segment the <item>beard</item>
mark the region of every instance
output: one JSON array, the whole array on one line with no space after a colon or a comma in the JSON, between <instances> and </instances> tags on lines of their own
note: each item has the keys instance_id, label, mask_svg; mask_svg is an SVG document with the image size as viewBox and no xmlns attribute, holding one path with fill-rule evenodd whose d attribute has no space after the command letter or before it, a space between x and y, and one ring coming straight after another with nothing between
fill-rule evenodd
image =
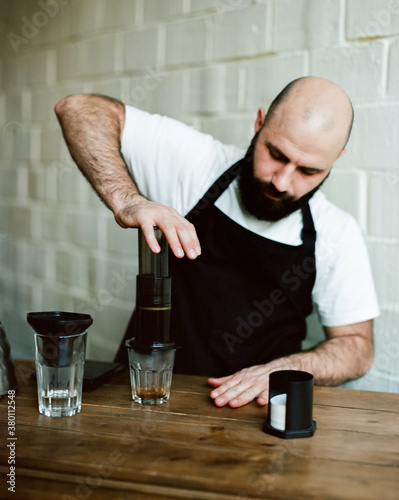
<instances>
[{"instance_id":1,"label":"beard","mask_svg":"<svg viewBox=\"0 0 399 500\"><path fill-rule=\"evenodd\" d=\"M244 158L244 165L238 179L238 186L243 206L250 214L261 220L272 222L278 221L288 216L294 212L304 207L321 186L327 177L318 185L310 191L298 199L286 193L278 191L271 182L266 182L255 177L254 170L254 150L259 132L253 138ZM277 200L269 199L266 194L278 199Z\"/></svg>"}]
</instances>

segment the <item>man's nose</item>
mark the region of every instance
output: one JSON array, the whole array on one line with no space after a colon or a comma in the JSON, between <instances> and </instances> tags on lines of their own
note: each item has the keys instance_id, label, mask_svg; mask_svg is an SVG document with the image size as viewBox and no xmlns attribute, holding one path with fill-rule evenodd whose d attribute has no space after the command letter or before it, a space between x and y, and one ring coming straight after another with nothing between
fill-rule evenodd
<instances>
[{"instance_id":1,"label":"man's nose","mask_svg":"<svg viewBox=\"0 0 399 500\"><path fill-rule=\"evenodd\" d=\"M272 178L272 182L276 189L282 192L291 192L292 182L292 178L295 170L295 166L291 163L286 163L288 164L278 166L275 171Z\"/></svg>"}]
</instances>

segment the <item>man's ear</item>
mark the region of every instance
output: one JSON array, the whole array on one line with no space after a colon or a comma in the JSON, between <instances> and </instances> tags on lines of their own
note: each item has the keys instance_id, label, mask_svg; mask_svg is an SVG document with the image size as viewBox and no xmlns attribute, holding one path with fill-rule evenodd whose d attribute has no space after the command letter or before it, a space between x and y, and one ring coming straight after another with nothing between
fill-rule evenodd
<instances>
[{"instance_id":1,"label":"man's ear","mask_svg":"<svg viewBox=\"0 0 399 500\"><path fill-rule=\"evenodd\" d=\"M260 107L257 113L257 115L254 126L255 132L256 133L262 128L265 118L266 114L265 109L262 107Z\"/></svg>"}]
</instances>

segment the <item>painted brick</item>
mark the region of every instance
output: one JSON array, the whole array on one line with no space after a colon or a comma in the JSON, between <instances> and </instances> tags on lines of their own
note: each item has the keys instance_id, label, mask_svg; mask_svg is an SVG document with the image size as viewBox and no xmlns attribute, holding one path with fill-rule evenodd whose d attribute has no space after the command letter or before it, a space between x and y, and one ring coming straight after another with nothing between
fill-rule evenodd
<instances>
[{"instance_id":1,"label":"painted brick","mask_svg":"<svg viewBox=\"0 0 399 500\"><path fill-rule=\"evenodd\" d=\"M159 20L168 19L172 17L176 17L183 14L185 1L183 0L169 0L166 2L163 0L146 0L144 3L144 21L149 22Z\"/></svg>"},{"instance_id":2,"label":"painted brick","mask_svg":"<svg viewBox=\"0 0 399 500\"><path fill-rule=\"evenodd\" d=\"M89 257L88 266L89 289L94 291L106 290L111 297L123 299L134 303L136 290L136 277L138 273L138 259L131 258L117 259L111 259L104 255L97 255Z\"/></svg>"},{"instance_id":3,"label":"painted brick","mask_svg":"<svg viewBox=\"0 0 399 500\"><path fill-rule=\"evenodd\" d=\"M30 244L27 250L27 255L25 256L26 262L26 272L31 276L44 280L48 280L49 278L53 278L51 270L54 266L54 252L49 248L45 246L33 244Z\"/></svg>"},{"instance_id":4,"label":"painted brick","mask_svg":"<svg viewBox=\"0 0 399 500\"><path fill-rule=\"evenodd\" d=\"M16 64L15 56L11 58L4 60L2 66L3 69L2 74L2 88L15 92L16 89L21 88L24 82L23 80L23 76L25 73L26 65L27 61L26 58L17 58L18 64Z\"/></svg>"},{"instance_id":5,"label":"painted brick","mask_svg":"<svg viewBox=\"0 0 399 500\"><path fill-rule=\"evenodd\" d=\"M47 122L52 121L55 127L56 123L56 117L54 111L54 106L59 99L66 94L59 95L61 93L57 90L36 90L32 92L32 98L31 102L32 110L32 120L36 122L41 121Z\"/></svg>"},{"instance_id":6,"label":"painted brick","mask_svg":"<svg viewBox=\"0 0 399 500\"><path fill-rule=\"evenodd\" d=\"M340 15L341 3L334 0L325 0L321 2L318 0L287 0L282 2L275 2L274 6L273 29L273 50L278 52L288 50L328 46L335 44L339 41L340 35Z\"/></svg>"},{"instance_id":7,"label":"painted brick","mask_svg":"<svg viewBox=\"0 0 399 500\"><path fill-rule=\"evenodd\" d=\"M343 87L354 103L361 102L369 102L381 98L383 91L384 59L385 55L384 44L379 42L375 42L360 47L352 46L336 48L331 48L313 51L311 57L311 74L319 75L332 80Z\"/></svg>"},{"instance_id":8,"label":"painted brick","mask_svg":"<svg viewBox=\"0 0 399 500\"><path fill-rule=\"evenodd\" d=\"M399 282L397 278L399 237L393 214L397 213L398 162L399 84L396 61L399 57L399 0L182 0L67 0L55 15L45 20L37 1L21 0L7 3L7 22L0 20L6 37L0 59L0 171L1 175L0 260L2 271L0 278L0 314L10 322L12 344L24 358L31 355L30 329L26 322L26 310L92 310L98 330L89 342L89 351L95 358L112 359L131 313L135 298L134 278L127 283L115 271L137 269L137 230L121 230L106 207L101 203L70 158L52 108L60 98L71 93L98 92L132 102L149 111L170 115L245 149L253 135L253 123L258 107L267 105L290 80L308 74L319 74L342 84L355 103L355 123L347 154L340 160L324 187L330 199L356 216L364 230L383 311L375 323L376 359L368 376L352 383L352 387L383 390L395 388L394 380L399 380L397 338ZM22 33L23 18L40 21L44 24L15 51L6 33ZM316 316L311 334L319 327Z\"/></svg>"},{"instance_id":9,"label":"painted brick","mask_svg":"<svg viewBox=\"0 0 399 500\"><path fill-rule=\"evenodd\" d=\"M57 80L72 79L76 79L82 76L84 68L84 49L86 48L86 44L82 42L77 42L73 43L67 43L62 45L62 47L57 50L56 57L56 65L57 63L56 76Z\"/></svg>"},{"instance_id":10,"label":"painted brick","mask_svg":"<svg viewBox=\"0 0 399 500\"><path fill-rule=\"evenodd\" d=\"M29 160L31 157L31 143L30 145L31 137L31 132L23 126L23 128L20 128L20 124L13 124L12 129L13 129L12 144L12 154L14 159L21 160Z\"/></svg>"},{"instance_id":11,"label":"painted brick","mask_svg":"<svg viewBox=\"0 0 399 500\"><path fill-rule=\"evenodd\" d=\"M245 109L254 114L254 121L256 112L260 106L267 108L280 91L289 83L293 80L305 74L306 62L306 56L301 53L266 57L248 63L246 68L247 72L247 82L245 94Z\"/></svg>"},{"instance_id":12,"label":"painted brick","mask_svg":"<svg viewBox=\"0 0 399 500\"><path fill-rule=\"evenodd\" d=\"M57 2L49 2L53 5L47 7L47 23L45 16L43 19L43 26L39 29L37 34L32 41L35 45L53 44L65 39L71 34L71 2L68 0L60 0ZM36 11L40 9L37 7Z\"/></svg>"},{"instance_id":13,"label":"painted brick","mask_svg":"<svg viewBox=\"0 0 399 500\"><path fill-rule=\"evenodd\" d=\"M254 124L255 118L247 117L245 118L241 117L232 116L224 118L204 118L200 120L201 128L202 131L213 136L226 144L233 144L245 150L247 149L254 134Z\"/></svg>"},{"instance_id":14,"label":"painted brick","mask_svg":"<svg viewBox=\"0 0 399 500\"><path fill-rule=\"evenodd\" d=\"M76 287L87 287L87 260L86 256L75 251L71 252L70 250L57 250L55 255L56 261L55 269L56 273L56 281L59 283Z\"/></svg>"},{"instance_id":15,"label":"painted brick","mask_svg":"<svg viewBox=\"0 0 399 500\"><path fill-rule=\"evenodd\" d=\"M30 168L28 176L28 194L30 199L35 200L40 200L44 201L48 200L48 182L49 174L48 169L38 168Z\"/></svg>"},{"instance_id":16,"label":"painted brick","mask_svg":"<svg viewBox=\"0 0 399 500\"><path fill-rule=\"evenodd\" d=\"M157 66L157 61L158 57L157 53L158 47L158 32L157 28L149 28L151 29L137 30L133 30L127 33L124 38L124 69L129 71L139 71L149 67L153 68Z\"/></svg>"},{"instance_id":17,"label":"painted brick","mask_svg":"<svg viewBox=\"0 0 399 500\"><path fill-rule=\"evenodd\" d=\"M229 110L235 110L239 108L240 98L240 80L241 68L237 65L222 65L209 68L204 68L192 70L189 74L189 87L188 110L194 113L212 113L223 112Z\"/></svg>"},{"instance_id":18,"label":"painted brick","mask_svg":"<svg viewBox=\"0 0 399 500\"><path fill-rule=\"evenodd\" d=\"M371 208L368 213L369 229L369 233L373 236L385 238L392 238L399 239L399 225L396 217L392 215L399 213L399 199L397 195L399 183L399 172L386 171L379 173L370 173L369 190L369 196L368 201Z\"/></svg>"},{"instance_id":19,"label":"painted brick","mask_svg":"<svg viewBox=\"0 0 399 500\"><path fill-rule=\"evenodd\" d=\"M249 8L235 9L226 12L222 15L213 17L213 25L215 34L214 45L214 57L217 59L233 58L263 54L271 51L271 31L269 25L269 13L267 4L253 5ZM239 32L240 36L236 36ZM229 39L229 43L225 42Z\"/></svg>"},{"instance_id":20,"label":"painted brick","mask_svg":"<svg viewBox=\"0 0 399 500\"><path fill-rule=\"evenodd\" d=\"M148 68L145 75L136 80L135 84L131 87L130 96L133 100L132 103L149 112L162 114L176 117L184 113L185 109L186 94L185 90L186 73L179 71L154 71L150 68ZM166 94L171 99L165 99Z\"/></svg>"},{"instance_id":21,"label":"painted brick","mask_svg":"<svg viewBox=\"0 0 399 500\"><path fill-rule=\"evenodd\" d=\"M220 8L224 8L224 10L229 7L228 6L228 1L230 0L191 0L190 5L190 11L194 13L202 12L203 11L210 10L214 11L217 7L218 3L220 4Z\"/></svg>"},{"instance_id":22,"label":"painted brick","mask_svg":"<svg viewBox=\"0 0 399 500\"><path fill-rule=\"evenodd\" d=\"M0 91L0 125L5 126L6 122L5 115L6 117L6 95Z\"/></svg>"},{"instance_id":23,"label":"painted brick","mask_svg":"<svg viewBox=\"0 0 399 500\"><path fill-rule=\"evenodd\" d=\"M207 53L207 24L202 18L169 24L166 28L166 65L171 66L189 64L193 64L205 61Z\"/></svg>"},{"instance_id":24,"label":"painted brick","mask_svg":"<svg viewBox=\"0 0 399 500\"><path fill-rule=\"evenodd\" d=\"M38 52L31 53L27 56L27 71L26 78L30 83L30 85L39 84L45 84L48 80L50 75L49 72L49 60L47 51L42 51Z\"/></svg>"},{"instance_id":25,"label":"painted brick","mask_svg":"<svg viewBox=\"0 0 399 500\"><path fill-rule=\"evenodd\" d=\"M346 165L351 164L352 167L356 163L360 168L370 170L384 170L391 171L392 175L391 182L396 182L398 167L399 149L399 145L396 139L399 135L399 106L394 104L382 106L372 106L361 108L355 108L355 118L352 135L348 148L348 152L342 159L342 163Z\"/></svg>"},{"instance_id":26,"label":"painted brick","mask_svg":"<svg viewBox=\"0 0 399 500\"><path fill-rule=\"evenodd\" d=\"M116 35L111 34L87 42L87 47L84 53L86 58L83 73L84 75L93 76L104 74L114 74L116 67Z\"/></svg>"},{"instance_id":27,"label":"painted brick","mask_svg":"<svg viewBox=\"0 0 399 500\"><path fill-rule=\"evenodd\" d=\"M86 0L82 2L78 0L72 0L70 5L66 11L70 16L70 35L84 35L95 30L99 24L99 11L101 4L98 0Z\"/></svg>"},{"instance_id":28,"label":"painted brick","mask_svg":"<svg viewBox=\"0 0 399 500\"><path fill-rule=\"evenodd\" d=\"M72 298L71 300L71 295L67 288L63 284L59 283L45 283L43 286L42 299L42 303L41 310L45 310L74 311L74 306Z\"/></svg>"},{"instance_id":29,"label":"painted brick","mask_svg":"<svg viewBox=\"0 0 399 500\"><path fill-rule=\"evenodd\" d=\"M399 2L396 0L348 0L347 5L347 15L346 19L347 25L347 38L352 39L372 38L379 36L389 36L399 34Z\"/></svg>"},{"instance_id":30,"label":"painted brick","mask_svg":"<svg viewBox=\"0 0 399 500\"><path fill-rule=\"evenodd\" d=\"M113 28L125 25L133 25L136 20L136 14L137 0L114 0L111 2L105 2L104 9L104 19L103 23L105 28Z\"/></svg>"},{"instance_id":31,"label":"painted brick","mask_svg":"<svg viewBox=\"0 0 399 500\"><path fill-rule=\"evenodd\" d=\"M175 115L183 112L185 94L184 89L185 73L181 71L167 71L147 66L140 76L134 77L129 80L128 91L124 97L125 102L151 112ZM165 95L171 96L165 100Z\"/></svg>"},{"instance_id":32,"label":"painted brick","mask_svg":"<svg viewBox=\"0 0 399 500\"><path fill-rule=\"evenodd\" d=\"M91 92L108 96L118 99L123 99L124 94L124 90L126 86L124 81L119 78L114 78L105 81L103 80L94 82L92 86Z\"/></svg>"},{"instance_id":33,"label":"painted brick","mask_svg":"<svg viewBox=\"0 0 399 500\"><path fill-rule=\"evenodd\" d=\"M58 176L56 180L56 184L57 198L61 203L74 205L79 203L82 199L81 192L81 186L85 181L76 169L62 176Z\"/></svg>"},{"instance_id":34,"label":"painted brick","mask_svg":"<svg viewBox=\"0 0 399 500\"><path fill-rule=\"evenodd\" d=\"M389 374L394 373L399 355L399 330L398 325L399 315L398 311L389 311L383 311L383 312L376 325L375 333L380 340L375 347L373 368L383 374L389 375ZM397 280L396 283L395 289L396 295L399 291L399 283Z\"/></svg>"},{"instance_id":35,"label":"painted brick","mask_svg":"<svg viewBox=\"0 0 399 500\"><path fill-rule=\"evenodd\" d=\"M22 125L23 118L22 115L22 98L21 94L16 95L7 95L6 105L5 122L6 124L18 122Z\"/></svg>"},{"instance_id":36,"label":"painted brick","mask_svg":"<svg viewBox=\"0 0 399 500\"><path fill-rule=\"evenodd\" d=\"M80 186L80 190L81 198L80 205L89 207L95 210L98 215L99 216L105 212L108 214L109 210L100 200L97 194L88 182L84 181Z\"/></svg>"},{"instance_id":37,"label":"painted brick","mask_svg":"<svg viewBox=\"0 0 399 500\"><path fill-rule=\"evenodd\" d=\"M328 199L340 208L353 215L360 224L363 230L365 228L366 207L367 191L367 177L365 172L359 171L350 171L339 166L335 166L322 188ZM337 163L339 164L339 159Z\"/></svg>"},{"instance_id":38,"label":"painted brick","mask_svg":"<svg viewBox=\"0 0 399 500\"><path fill-rule=\"evenodd\" d=\"M55 128L51 129L43 129L41 133L40 141L41 155L42 160L52 161L56 161L60 157L62 136L61 138L58 130Z\"/></svg>"},{"instance_id":39,"label":"painted brick","mask_svg":"<svg viewBox=\"0 0 399 500\"><path fill-rule=\"evenodd\" d=\"M18 194L18 170L15 168L2 168L0 171L1 178L0 187L0 196L3 197L16 198Z\"/></svg>"},{"instance_id":40,"label":"painted brick","mask_svg":"<svg viewBox=\"0 0 399 500\"><path fill-rule=\"evenodd\" d=\"M2 210L2 216L0 219L0 255L2 271L2 275L3 279L7 271L10 272L15 276L17 269L21 269L20 260L20 252L18 252L18 247L13 239L9 237L6 225L7 225L7 221L4 220L7 215L9 214L10 210ZM2 297L6 297L3 294Z\"/></svg>"},{"instance_id":41,"label":"painted brick","mask_svg":"<svg viewBox=\"0 0 399 500\"><path fill-rule=\"evenodd\" d=\"M94 320L92 328L95 332L95 336L90 334L90 328L88 335L87 358L108 361L112 361L114 357L125 332L126 327L130 318L133 308L122 307L112 302L108 304L105 296L104 301L100 310L98 311L91 309L87 309L93 316Z\"/></svg>"},{"instance_id":42,"label":"painted brick","mask_svg":"<svg viewBox=\"0 0 399 500\"><path fill-rule=\"evenodd\" d=\"M109 218L108 218L106 227L107 231L107 248L111 253L122 254L133 256L135 256L137 252L136 247L137 229L124 229L119 226L116 222L111 214Z\"/></svg>"},{"instance_id":43,"label":"painted brick","mask_svg":"<svg viewBox=\"0 0 399 500\"><path fill-rule=\"evenodd\" d=\"M11 234L22 235L26 237L30 237L34 236L35 230L34 219L34 215L33 211L27 208L21 207L14 207L9 210L7 225L7 231Z\"/></svg>"},{"instance_id":44,"label":"painted brick","mask_svg":"<svg viewBox=\"0 0 399 500\"><path fill-rule=\"evenodd\" d=\"M369 255L372 265L377 295L382 308L391 308L393 303L392 298L398 296L399 279L397 279L397 275L393 270L399 269L399 253L396 245L393 241L389 242L388 239L384 242L378 240L374 240L368 243L368 247Z\"/></svg>"},{"instance_id":45,"label":"painted brick","mask_svg":"<svg viewBox=\"0 0 399 500\"><path fill-rule=\"evenodd\" d=\"M72 237L71 233L71 229L68 224L69 212L63 207L58 205L50 207L52 209L43 210L41 217L41 227L39 236L43 241L52 242L63 243L66 241L70 241Z\"/></svg>"},{"instance_id":46,"label":"painted brick","mask_svg":"<svg viewBox=\"0 0 399 500\"><path fill-rule=\"evenodd\" d=\"M20 122L12 119L4 125L0 139L2 143L2 147L1 151L3 159L14 159L16 154L19 160L25 152L29 152L29 134L24 125Z\"/></svg>"},{"instance_id":47,"label":"painted brick","mask_svg":"<svg viewBox=\"0 0 399 500\"><path fill-rule=\"evenodd\" d=\"M100 218L96 212L86 212L80 211L73 215L73 227L71 231L73 236L73 242L76 246L83 247L90 249L94 249L98 248L100 236Z\"/></svg>"},{"instance_id":48,"label":"painted brick","mask_svg":"<svg viewBox=\"0 0 399 500\"><path fill-rule=\"evenodd\" d=\"M388 67L387 86L387 93L388 97L395 98L399 98L399 73L398 69L399 53L399 40L397 39L392 42L389 51Z\"/></svg>"}]
</instances>

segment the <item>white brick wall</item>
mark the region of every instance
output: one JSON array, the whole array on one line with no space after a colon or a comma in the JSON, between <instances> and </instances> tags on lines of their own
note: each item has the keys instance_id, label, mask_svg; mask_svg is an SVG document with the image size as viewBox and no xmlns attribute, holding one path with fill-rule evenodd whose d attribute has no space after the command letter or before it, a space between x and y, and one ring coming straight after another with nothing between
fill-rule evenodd
<instances>
[{"instance_id":1,"label":"white brick wall","mask_svg":"<svg viewBox=\"0 0 399 500\"><path fill-rule=\"evenodd\" d=\"M324 188L330 199L355 216L365 234L382 309L381 317L376 321L376 358L371 372L352 386L399 391L399 259L398 199L399 171L399 0L210 0L46 0L42 3L21 0L7 3L7 15L0 20L3 36L0 64L0 210L0 294L0 316L6 327L14 356L31 357L33 336L25 320L28 310L63 309L92 312L95 321L89 336L89 357L111 360L128 321L135 301L135 279L137 264L136 230L122 230L75 167L66 150L52 107L60 98L71 93L94 92L107 94L147 110L174 116L228 142L246 146L253 133L253 123L258 107L267 105L289 80L312 73L332 79L345 88L354 102L356 119L347 154L340 160ZM317 341L319 334L314 316L310 341Z\"/></svg>"}]
</instances>

